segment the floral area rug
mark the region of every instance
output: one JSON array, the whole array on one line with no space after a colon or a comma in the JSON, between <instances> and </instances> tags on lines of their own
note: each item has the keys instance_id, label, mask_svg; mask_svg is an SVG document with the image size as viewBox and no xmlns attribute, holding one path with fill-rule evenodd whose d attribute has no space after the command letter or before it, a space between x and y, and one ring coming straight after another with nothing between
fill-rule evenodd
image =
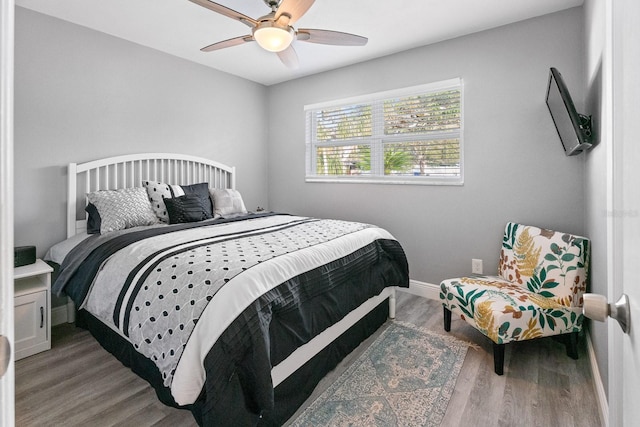
<instances>
[{"instance_id":1,"label":"floral area rug","mask_svg":"<svg viewBox=\"0 0 640 427\"><path fill-rule=\"evenodd\" d=\"M393 321L360 357L290 425L297 427L318 426L439 426L445 413L469 345L452 337L434 333L407 323Z\"/></svg>"}]
</instances>

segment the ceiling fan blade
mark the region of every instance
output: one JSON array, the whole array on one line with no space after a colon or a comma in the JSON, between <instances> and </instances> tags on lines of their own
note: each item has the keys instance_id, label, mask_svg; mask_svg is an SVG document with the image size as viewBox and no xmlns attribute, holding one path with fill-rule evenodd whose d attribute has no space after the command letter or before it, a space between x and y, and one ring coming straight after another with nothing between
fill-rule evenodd
<instances>
[{"instance_id":1,"label":"ceiling fan blade","mask_svg":"<svg viewBox=\"0 0 640 427\"><path fill-rule=\"evenodd\" d=\"M256 20L236 11L226 7L214 2L207 0L188 0L201 6L225 16L239 21L250 27L255 27L258 23Z\"/></svg>"},{"instance_id":2,"label":"ceiling fan blade","mask_svg":"<svg viewBox=\"0 0 640 427\"><path fill-rule=\"evenodd\" d=\"M285 66L292 69L297 69L299 65L298 56L292 45L291 45L286 49L276 53Z\"/></svg>"},{"instance_id":3,"label":"ceiling fan blade","mask_svg":"<svg viewBox=\"0 0 640 427\"><path fill-rule=\"evenodd\" d=\"M248 42L254 41L253 36L249 35L245 35L247 36L242 36L215 43L205 47L199 49L204 52L209 52L226 48L239 45Z\"/></svg>"},{"instance_id":4,"label":"ceiling fan blade","mask_svg":"<svg viewBox=\"0 0 640 427\"><path fill-rule=\"evenodd\" d=\"M299 29L298 32L297 39L301 41L312 43L332 45L351 46L363 46L368 42L368 38L353 34L329 30L311 29Z\"/></svg>"},{"instance_id":5,"label":"ceiling fan blade","mask_svg":"<svg viewBox=\"0 0 640 427\"><path fill-rule=\"evenodd\" d=\"M275 17L274 16L276 22L282 14L287 15L289 19L288 25L291 25L306 13L313 4L315 0L282 0L276 12Z\"/></svg>"}]
</instances>

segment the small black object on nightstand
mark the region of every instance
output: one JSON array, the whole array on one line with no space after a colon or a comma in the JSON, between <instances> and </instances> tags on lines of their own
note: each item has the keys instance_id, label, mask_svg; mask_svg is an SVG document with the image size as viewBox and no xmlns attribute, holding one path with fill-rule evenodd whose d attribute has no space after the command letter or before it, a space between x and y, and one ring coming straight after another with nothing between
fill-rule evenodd
<instances>
[{"instance_id":1,"label":"small black object on nightstand","mask_svg":"<svg viewBox=\"0 0 640 427\"><path fill-rule=\"evenodd\" d=\"M35 246L22 246L18 247L14 247L14 268L26 265L35 263L36 259L36 250Z\"/></svg>"}]
</instances>

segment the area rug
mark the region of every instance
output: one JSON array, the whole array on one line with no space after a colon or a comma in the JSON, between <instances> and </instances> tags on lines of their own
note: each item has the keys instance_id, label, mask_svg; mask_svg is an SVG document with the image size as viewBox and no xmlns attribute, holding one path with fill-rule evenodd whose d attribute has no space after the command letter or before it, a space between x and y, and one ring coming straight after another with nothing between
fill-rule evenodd
<instances>
[{"instance_id":1,"label":"area rug","mask_svg":"<svg viewBox=\"0 0 640 427\"><path fill-rule=\"evenodd\" d=\"M394 321L387 328L354 363L290 425L297 427L318 426L439 426L443 418L466 354L468 344L449 336L437 334L410 324Z\"/></svg>"}]
</instances>

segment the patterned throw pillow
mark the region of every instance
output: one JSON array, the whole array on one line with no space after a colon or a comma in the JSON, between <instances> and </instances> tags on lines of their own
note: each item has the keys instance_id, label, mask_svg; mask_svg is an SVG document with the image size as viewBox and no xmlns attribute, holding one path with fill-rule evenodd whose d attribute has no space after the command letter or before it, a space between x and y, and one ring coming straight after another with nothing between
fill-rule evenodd
<instances>
[{"instance_id":1,"label":"patterned throw pillow","mask_svg":"<svg viewBox=\"0 0 640 427\"><path fill-rule=\"evenodd\" d=\"M142 184L146 189L152 208L156 215L162 222L169 223L170 219L168 214L166 205L164 200L167 199L182 196L186 194L196 194L200 197L205 210L211 219L213 215L211 203L209 196L208 182L189 185L170 185L162 182L150 181L143 181Z\"/></svg>"},{"instance_id":2,"label":"patterned throw pillow","mask_svg":"<svg viewBox=\"0 0 640 427\"><path fill-rule=\"evenodd\" d=\"M247 213L241 194L237 190L227 189L211 189L210 192L214 207L214 217L216 217L239 213Z\"/></svg>"},{"instance_id":3,"label":"patterned throw pillow","mask_svg":"<svg viewBox=\"0 0 640 427\"><path fill-rule=\"evenodd\" d=\"M197 194L186 194L186 195L170 198L164 200L167 210L169 218L171 224L194 222L210 219L211 217L206 210L201 197Z\"/></svg>"},{"instance_id":4,"label":"patterned throw pillow","mask_svg":"<svg viewBox=\"0 0 640 427\"><path fill-rule=\"evenodd\" d=\"M151 225L157 223L157 217L152 209L148 199L147 193L144 188L140 187L114 190L103 190L87 194L88 201L95 206L100 216L100 233L104 234L108 232L144 225Z\"/></svg>"},{"instance_id":5,"label":"patterned throw pillow","mask_svg":"<svg viewBox=\"0 0 640 427\"><path fill-rule=\"evenodd\" d=\"M169 219L165 204L163 199L173 197L169 185L161 182L147 181L143 181L142 183L147 192L147 194L153 210L158 218L165 223L169 223Z\"/></svg>"}]
</instances>

